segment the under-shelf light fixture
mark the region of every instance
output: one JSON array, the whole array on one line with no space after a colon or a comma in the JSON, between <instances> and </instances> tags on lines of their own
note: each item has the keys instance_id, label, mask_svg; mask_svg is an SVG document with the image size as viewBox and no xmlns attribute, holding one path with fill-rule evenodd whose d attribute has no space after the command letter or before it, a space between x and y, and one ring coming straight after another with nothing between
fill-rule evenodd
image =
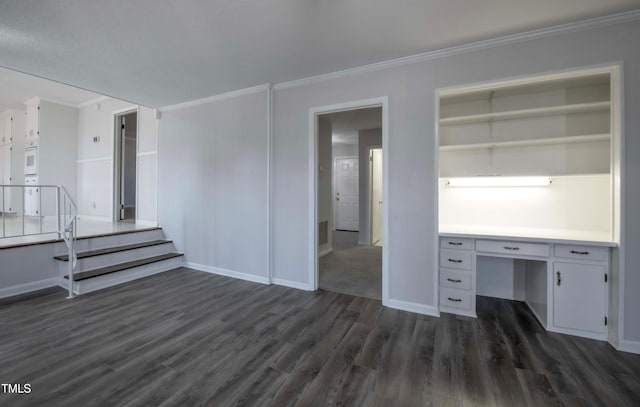
<instances>
[{"instance_id":1,"label":"under-shelf light fixture","mask_svg":"<svg viewBox=\"0 0 640 407\"><path fill-rule=\"evenodd\" d=\"M549 177L539 176L511 177L493 176L477 176L479 177L457 178L452 178L447 181L446 185L450 187L524 187L547 186L551 184L551 180Z\"/></svg>"}]
</instances>

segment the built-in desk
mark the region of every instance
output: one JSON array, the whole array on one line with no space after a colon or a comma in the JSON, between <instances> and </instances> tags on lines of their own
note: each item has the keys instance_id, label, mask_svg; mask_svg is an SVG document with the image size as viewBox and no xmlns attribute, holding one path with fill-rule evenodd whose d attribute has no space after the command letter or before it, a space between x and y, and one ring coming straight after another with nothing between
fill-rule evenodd
<instances>
[{"instance_id":1,"label":"built-in desk","mask_svg":"<svg viewBox=\"0 0 640 407\"><path fill-rule=\"evenodd\" d=\"M548 238L536 236L487 235L472 233L440 232L439 282L439 311L476 317L476 295L484 295L523 301L527 304L546 330L605 340L607 337L607 319L609 290L610 248L617 244L603 240L588 240L566 239L560 236Z\"/></svg>"}]
</instances>

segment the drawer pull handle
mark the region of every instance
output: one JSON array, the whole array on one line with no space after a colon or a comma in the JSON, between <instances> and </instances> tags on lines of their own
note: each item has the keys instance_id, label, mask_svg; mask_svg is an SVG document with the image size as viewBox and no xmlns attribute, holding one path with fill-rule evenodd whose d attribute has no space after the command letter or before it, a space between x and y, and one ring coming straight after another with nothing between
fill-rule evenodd
<instances>
[{"instance_id":1,"label":"drawer pull handle","mask_svg":"<svg viewBox=\"0 0 640 407\"><path fill-rule=\"evenodd\" d=\"M449 258L448 261L454 263L462 263L462 260L457 259L453 259Z\"/></svg>"},{"instance_id":2,"label":"drawer pull handle","mask_svg":"<svg viewBox=\"0 0 640 407\"><path fill-rule=\"evenodd\" d=\"M449 241L448 244L451 245L456 246L460 246L464 243L460 242L455 242Z\"/></svg>"},{"instance_id":3,"label":"drawer pull handle","mask_svg":"<svg viewBox=\"0 0 640 407\"><path fill-rule=\"evenodd\" d=\"M557 286L561 286L561 274L558 270L557 275Z\"/></svg>"},{"instance_id":4,"label":"drawer pull handle","mask_svg":"<svg viewBox=\"0 0 640 407\"><path fill-rule=\"evenodd\" d=\"M457 279L447 278L447 281L454 283L460 283L463 281L459 279Z\"/></svg>"},{"instance_id":5,"label":"drawer pull handle","mask_svg":"<svg viewBox=\"0 0 640 407\"><path fill-rule=\"evenodd\" d=\"M584 255L588 255L591 253L588 251L580 251L572 250L569 252L573 254Z\"/></svg>"},{"instance_id":6,"label":"drawer pull handle","mask_svg":"<svg viewBox=\"0 0 640 407\"><path fill-rule=\"evenodd\" d=\"M448 300L454 302L462 302L462 299L456 298L454 298L448 297Z\"/></svg>"},{"instance_id":7,"label":"drawer pull handle","mask_svg":"<svg viewBox=\"0 0 640 407\"><path fill-rule=\"evenodd\" d=\"M504 246L503 248L506 250L517 251L521 249L518 247Z\"/></svg>"}]
</instances>

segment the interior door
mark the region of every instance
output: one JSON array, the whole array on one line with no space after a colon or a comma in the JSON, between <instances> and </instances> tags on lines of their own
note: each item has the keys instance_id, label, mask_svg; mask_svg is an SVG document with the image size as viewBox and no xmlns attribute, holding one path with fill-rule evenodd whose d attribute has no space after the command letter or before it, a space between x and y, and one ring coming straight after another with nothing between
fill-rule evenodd
<instances>
[{"instance_id":1,"label":"interior door","mask_svg":"<svg viewBox=\"0 0 640 407\"><path fill-rule=\"evenodd\" d=\"M338 158L335 163L336 169L336 229L340 230L359 231L359 173L358 158Z\"/></svg>"},{"instance_id":2,"label":"interior door","mask_svg":"<svg viewBox=\"0 0 640 407\"><path fill-rule=\"evenodd\" d=\"M382 246L382 210L383 206L382 193L382 149L371 149L371 197L371 242L373 245Z\"/></svg>"}]
</instances>

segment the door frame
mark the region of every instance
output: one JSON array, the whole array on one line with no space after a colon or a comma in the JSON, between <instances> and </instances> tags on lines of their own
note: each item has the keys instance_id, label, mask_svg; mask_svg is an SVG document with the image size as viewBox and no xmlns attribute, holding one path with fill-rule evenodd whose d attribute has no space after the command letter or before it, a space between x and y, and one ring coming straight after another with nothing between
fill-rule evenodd
<instances>
[{"instance_id":1,"label":"door frame","mask_svg":"<svg viewBox=\"0 0 640 407\"><path fill-rule=\"evenodd\" d=\"M308 289L314 291L318 289L318 281L319 277L318 268L318 201L318 116L323 114L377 107L382 107L382 143L383 151L388 151L388 122L388 96L378 97L310 108L308 119L308 141L309 184L308 243L309 262L308 267ZM389 204L383 206L383 228L382 232L384 244L382 250L382 304L387 306L389 299L389 246ZM383 201L389 202L388 197L389 192L388 187L388 154L383 154Z\"/></svg>"},{"instance_id":2,"label":"door frame","mask_svg":"<svg viewBox=\"0 0 640 407\"><path fill-rule=\"evenodd\" d=\"M368 171L368 181L367 185L368 191L367 202L368 218L367 216L368 228L368 235L367 237L369 246L374 244L373 239L373 163L372 156L373 150L379 149L382 150L382 156L384 162L384 150L381 145L377 146L372 145L367 147L367 154L370 159L369 159L367 171ZM383 213L384 211L384 199L383 201ZM384 181L383 183L383 192L384 190ZM383 174L384 172L384 166L383 168ZM383 241L383 247L384 245L384 239Z\"/></svg>"},{"instance_id":3,"label":"door frame","mask_svg":"<svg viewBox=\"0 0 640 407\"><path fill-rule=\"evenodd\" d=\"M332 220L332 224L329 233L337 229L337 207L335 198L337 193L337 159L358 159L358 156L339 156L337 157L333 157L332 170L332 212L331 216ZM332 243L332 239L330 236L331 247L333 247Z\"/></svg>"},{"instance_id":4,"label":"door frame","mask_svg":"<svg viewBox=\"0 0 640 407\"><path fill-rule=\"evenodd\" d=\"M111 211L112 222L116 223L120 221L120 206L121 164L121 158L119 152L120 142L118 129L118 124L119 118L135 112L136 114L136 202L136 206L134 212L134 221L137 221L138 199L138 174L139 170L137 157L138 153L140 114L139 109L137 105L133 105L125 108L112 111L112 130L113 138L112 167L113 175L111 197L112 206Z\"/></svg>"}]
</instances>

